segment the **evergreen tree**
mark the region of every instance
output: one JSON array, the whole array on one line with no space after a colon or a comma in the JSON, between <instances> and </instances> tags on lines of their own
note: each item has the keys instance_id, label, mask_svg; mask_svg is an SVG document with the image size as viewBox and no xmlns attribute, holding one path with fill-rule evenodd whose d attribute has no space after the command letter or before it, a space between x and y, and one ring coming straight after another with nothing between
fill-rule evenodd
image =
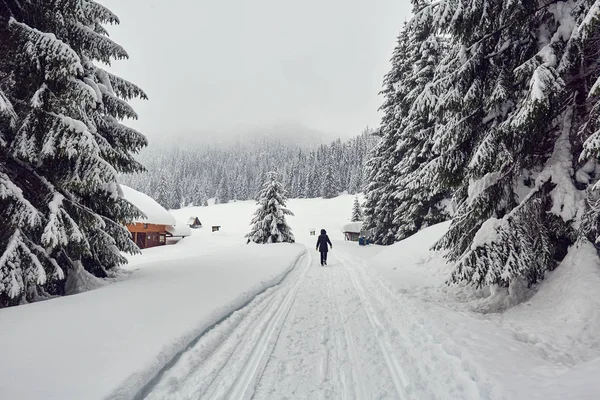
<instances>
[{"instance_id":1,"label":"evergreen tree","mask_svg":"<svg viewBox=\"0 0 600 400\"><path fill-rule=\"evenodd\" d=\"M157 185L155 195L153 196L159 204L168 209L172 208L172 193L170 189L170 185L169 180L165 171L161 171L160 178Z\"/></svg>"},{"instance_id":2,"label":"evergreen tree","mask_svg":"<svg viewBox=\"0 0 600 400\"><path fill-rule=\"evenodd\" d=\"M397 189L397 178L395 168L399 161L399 154L396 150L402 128L403 119L397 116L398 111L405 116L408 105L403 99L409 96L412 89L409 84L414 62L412 43L408 28L405 26L400 33L391 61L392 67L390 71L384 78L384 87L381 93L384 97L384 102L380 109L383 113L381 126L378 132L382 139L373 150L370 160L366 163L365 172L368 182L365 192L365 202L364 206L365 220L365 228L370 232L372 241L377 244L388 245L395 243L398 230L398 226L395 222L395 212L401 204L396 197ZM400 105L405 110L398 110Z\"/></svg>"},{"instance_id":3,"label":"evergreen tree","mask_svg":"<svg viewBox=\"0 0 600 400\"><path fill-rule=\"evenodd\" d=\"M392 187L393 177L392 149L393 137L390 135L385 135L375 147L370 158L367 162L365 168L365 173L369 182L365 191L364 214L364 229L370 232L370 238L373 243L383 245L389 245L395 242L397 227L394 223L394 213L398 206L397 201L394 196L394 188Z\"/></svg>"},{"instance_id":4,"label":"evergreen tree","mask_svg":"<svg viewBox=\"0 0 600 400\"><path fill-rule=\"evenodd\" d=\"M269 177L259 194L257 203L258 207L251 222L253 226L250 233L246 235L249 241L262 244L269 243L279 243L283 242L294 243L295 240L290 228L287 224L285 216L294 214L285 207L287 201L283 187L277 179L277 172L270 172Z\"/></svg>"},{"instance_id":5,"label":"evergreen tree","mask_svg":"<svg viewBox=\"0 0 600 400\"><path fill-rule=\"evenodd\" d=\"M351 223L352 222L362 221L363 217L360 203L359 202L358 197L355 197L353 207L351 219Z\"/></svg>"},{"instance_id":6,"label":"evergreen tree","mask_svg":"<svg viewBox=\"0 0 600 400\"><path fill-rule=\"evenodd\" d=\"M202 206L203 201L206 197L203 187L202 187L198 178L195 178L192 183L187 185L186 187L190 188L190 193L188 195L193 206Z\"/></svg>"},{"instance_id":7,"label":"evergreen tree","mask_svg":"<svg viewBox=\"0 0 600 400\"><path fill-rule=\"evenodd\" d=\"M403 78L400 85L405 86L404 91L407 95L398 99L395 108L385 110L394 114L388 117L391 125L398 128L393 158L398 161L394 168L394 197L398 202L398 206L394 213L394 223L397 227L396 240L402 240L415 233L422 228L447 220L450 216L441 202L450 197L450 192L445 186L433 184L441 154L433 150L437 117L435 111L438 105L440 96L445 92L446 88L440 86L437 80L436 70L446 52L447 45L431 28L431 21L420 21L407 27L409 40L412 71ZM421 8L425 2L420 2Z\"/></svg>"},{"instance_id":8,"label":"evergreen tree","mask_svg":"<svg viewBox=\"0 0 600 400\"><path fill-rule=\"evenodd\" d=\"M448 89L438 107L440 114L432 150L440 155L433 185L452 190L458 209L450 229L436 247L448 250L448 257L457 263L451 280L466 281L478 286L495 284L508 287L513 281L524 279L530 284L537 282L563 258L569 245L578 238L582 214L591 213L587 221L597 219L591 207L585 207L586 187L596 177L577 179L575 172L595 169L599 145L593 134L597 130L596 103L598 94L592 85L600 76L597 62L600 8L585 0L540 3L535 1L505 2L484 0L467 7L456 1L443 1L424 5L415 15L413 24L431 20L431 27L450 40L450 52L438 69L444 72L439 78ZM593 222L585 231L592 237L595 230ZM585 167L591 161L592 168Z\"/></svg>"},{"instance_id":9,"label":"evergreen tree","mask_svg":"<svg viewBox=\"0 0 600 400\"><path fill-rule=\"evenodd\" d=\"M323 178L323 181L321 189L321 196L326 199L337 197L339 194L339 188L332 166L329 162L325 167L325 174Z\"/></svg>"},{"instance_id":10,"label":"evergreen tree","mask_svg":"<svg viewBox=\"0 0 600 400\"><path fill-rule=\"evenodd\" d=\"M65 294L65 278L88 273L104 278L108 271L126 262L120 251L135 252L136 248L123 224L139 215L139 211L122 199L116 174L141 172L144 168L131 156L147 144L144 136L120 123L123 118L136 118L136 114L126 101L136 97L147 97L138 87L96 66L95 62L108 63L113 59L127 58L125 50L109 39L103 24L120 22L114 14L96 2L85 0L48 0L43 2L0 2L0 163L0 220L4 223L0 235L0 307L34 300L42 296Z\"/></svg>"},{"instance_id":11,"label":"evergreen tree","mask_svg":"<svg viewBox=\"0 0 600 400\"><path fill-rule=\"evenodd\" d=\"M223 174L223 176L219 184L216 195L215 203L218 204L222 204L227 203L231 200L230 195L230 191L229 189L227 175Z\"/></svg>"},{"instance_id":12,"label":"evergreen tree","mask_svg":"<svg viewBox=\"0 0 600 400\"><path fill-rule=\"evenodd\" d=\"M359 193L363 191L362 186L362 166L358 164L351 172L348 187L348 194L354 194Z\"/></svg>"}]
</instances>

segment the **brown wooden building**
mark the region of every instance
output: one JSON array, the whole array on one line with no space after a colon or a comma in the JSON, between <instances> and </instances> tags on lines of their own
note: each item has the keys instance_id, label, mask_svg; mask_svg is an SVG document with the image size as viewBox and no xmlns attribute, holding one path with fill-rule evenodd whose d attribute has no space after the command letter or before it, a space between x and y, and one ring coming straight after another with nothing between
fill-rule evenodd
<instances>
[{"instance_id":1,"label":"brown wooden building","mask_svg":"<svg viewBox=\"0 0 600 400\"><path fill-rule=\"evenodd\" d=\"M161 206L153 199L145 194L137 191L121 184L124 197L127 201L139 209L145 215L127 226L128 230L132 233L132 239L140 249L148 248L165 245L167 242L167 228L175 226L176 224L175 218L165 209Z\"/></svg>"},{"instance_id":2,"label":"brown wooden building","mask_svg":"<svg viewBox=\"0 0 600 400\"><path fill-rule=\"evenodd\" d=\"M145 223L137 223L126 226L132 234L133 240L140 249L149 248L166 244L167 226L165 225Z\"/></svg>"}]
</instances>

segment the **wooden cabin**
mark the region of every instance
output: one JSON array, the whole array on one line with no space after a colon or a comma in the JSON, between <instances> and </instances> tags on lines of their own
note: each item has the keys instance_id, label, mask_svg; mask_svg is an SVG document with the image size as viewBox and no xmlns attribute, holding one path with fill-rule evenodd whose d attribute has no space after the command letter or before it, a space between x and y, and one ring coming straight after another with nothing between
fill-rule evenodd
<instances>
[{"instance_id":1,"label":"wooden cabin","mask_svg":"<svg viewBox=\"0 0 600 400\"><path fill-rule=\"evenodd\" d=\"M187 223L188 226L193 229L197 229L202 227L202 224L198 217L190 217L190 218Z\"/></svg>"},{"instance_id":2,"label":"wooden cabin","mask_svg":"<svg viewBox=\"0 0 600 400\"><path fill-rule=\"evenodd\" d=\"M121 186L123 193L124 199L140 210L144 215L126 226L132 235L132 239L140 249L144 249L163 245L167 244L167 229L176 225L175 219L168 211L158 204L155 200L143 193L139 192L124 185Z\"/></svg>"},{"instance_id":3,"label":"wooden cabin","mask_svg":"<svg viewBox=\"0 0 600 400\"><path fill-rule=\"evenodd\" d=\"M345 240L350 241L358 242L360 237L363 236L361 232L362 232L362 227L363 223L361 222L354 222L344 225L342 230L344 234Z\"/></svg>"},{"instance_id":4,"label":"wooden cabin","mask_svg":"<svg viewBox=\"0 0 600 400\"><path fill-rule=\"evenodd\" d=\"M352 232L344 232L345 238L345 240L350 241L358 242L360 237L360 233Z\"/></svg>"},{"instance_id":5,"label":"wooden cabin","mask_svg":"<svg viewBox=\"0 0 600 400\"><path fill-rule=\"evenodd\" d=\"M212 232L216 232L220 231L221 226L212 226Z\"/></svg>"},{"instance_id":6,"label":"wooden cabin","mask_svg":"<svg viewBox=\"0 0 600 400\"><path fill-rule=\"evenodd\" d=\"M140 249L150 248L167 244L166 243L167 229L167 225L144 223L135 223L127 226L128 230L132 233L132 239Z\"/></svg>"}]
</instances>

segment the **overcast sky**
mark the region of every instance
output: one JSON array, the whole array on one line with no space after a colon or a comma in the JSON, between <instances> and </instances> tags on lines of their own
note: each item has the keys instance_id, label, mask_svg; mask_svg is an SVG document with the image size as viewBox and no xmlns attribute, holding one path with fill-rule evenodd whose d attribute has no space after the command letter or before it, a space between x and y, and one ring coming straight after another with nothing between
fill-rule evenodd
<instances>
[{"instance_id":1,"label":"overcast sky","mask_svg":"<svg viewBox=\"0 0 600 400\"><path fill-rule=\"evenodd\" d=\"M302 124L312 129L343 136L355 136L366 126L377 126L380 118L377 109L381 102L379 93L383 76L389 69L389 61L397 35L411 8L408 0L169 0L98 0L119 16L122 25L108 28L112 39L124 46L130 55L130 60L114 62L112 70L141 86L151 98L146 102L133 102L141 120L130 124L152 138L160 134L206 134L210 132L250 129L275 123L290 122Z\"/></svg>"}]
</instances>

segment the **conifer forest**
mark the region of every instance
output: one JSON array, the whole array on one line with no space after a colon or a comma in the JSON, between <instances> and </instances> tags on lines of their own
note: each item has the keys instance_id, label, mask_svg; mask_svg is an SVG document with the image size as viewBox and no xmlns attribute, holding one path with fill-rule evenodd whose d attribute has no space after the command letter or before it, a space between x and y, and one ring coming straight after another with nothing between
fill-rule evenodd
<instances>
[{"instance_id":1,"label":"conifer forest","mask_svg":"<svg viewBox=\"0 0 600 400\"><path fill-rule=\"evenodd\" d=\"M390 244L408 237L424 227L452 218L451 228L436 245L456 265L450 281L471 283L479 287L494 285L508 286L515 280L524 279L532 285L563 260L569 246L580 240L597 241L599 233L598 159L600 147L599 115L600 75L600 9L595 1L440 1L412 0L414 16L401 29L391 61L392 67L384 80L382 110L384 114L379 132L382 138L367 163L366 222L377 244Z\"/></svg>"}]
</instances>

